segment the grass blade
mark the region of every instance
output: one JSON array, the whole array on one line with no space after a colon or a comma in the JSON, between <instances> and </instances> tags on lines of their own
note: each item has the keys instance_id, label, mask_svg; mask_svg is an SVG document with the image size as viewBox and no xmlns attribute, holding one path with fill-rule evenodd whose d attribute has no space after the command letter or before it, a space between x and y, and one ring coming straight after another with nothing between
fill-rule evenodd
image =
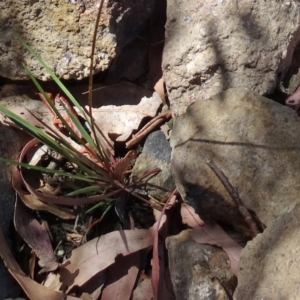
<instances>
[{"instance_id":1,"label":"grass blade","mask_svg":"<svg viewBox=\"0 0 300 300\"><path fill-rule=\"evenodd\" d=\"M86 175L86 174L81 175L77 175L70 173L62 171L49 169L44 167L39 166L31 165L27 163L24 163L9 159L1 158L0 157L0 161L2 161L12 165L15 165L20 166L25 168L30 169L41 171L47 173L58 174L56 175L64 176L72 178L79 180L88 182L95 183L95 181L101 180L101 179L95 176Z\"/></svg>"}]
</instances>

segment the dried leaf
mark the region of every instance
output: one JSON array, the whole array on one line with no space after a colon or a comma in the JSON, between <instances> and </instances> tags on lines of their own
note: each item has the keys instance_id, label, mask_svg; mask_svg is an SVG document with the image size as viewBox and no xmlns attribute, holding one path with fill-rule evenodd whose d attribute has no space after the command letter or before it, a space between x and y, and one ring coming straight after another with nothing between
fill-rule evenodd
<instances>
[{"instance_id":1,"label":"dried leaf","mask_svg":"<svg viewBox=\"0 0 300 300\"><path fill-rule=\"evenodd\" d=\"M78 300L79 298L64 295L63 293L59 292L41 285L37 283L28 277L19 266L12 255L8 247L6 242L1 227L0 229L0 254L3 259L6 266L11 274L23 289L29 299L33 300L38 299L44 299L59 300L63 299L70 300Z\"/></svg>"},{"instance_id":2,"label":"dried leaf","mask_svg":"<svg viewBox=\"0 0 300 300\"><path fill-rule=\"evenodd\" d=\"M287 105L291 105L295 106L300 104L300 86L295 92L286 99L286 103Z\"/></svg>"},{"instance_id":3,"label":"dried leaf","mask_svg":"<svg viewBox=\"0 0 300 300\"><path fill-rule=\"evenodd\" d=\"M106 270L102 272L101 272L96 275L85 284L79 289L78 288L78 292L83 291L80 296L81 299L88 300L97 300L101 299L100 297L103 287L105 283L106 275Z\"/></svg>"},{"instance_id":4,"label":"dried leaf","mask_svg":"<svg viewBox=\"0 0 300 300\"><path fill-rule=\"evenodd\" d=\"M149 278L147 278L140 282L135 290L134 289L132 300L153 300L154 298L152 286L151 281Z\"/></svg>"},{"instance_id":5,"label":"dried leaf","mask_svg":"<svg viewBox=\"0 0 300 300\"><path fill-rule=\"evenodd\" d=\"M71 256L64 264L64 268L61 268L61 282L63 282L63 287L68 286L68 291L75 285L81 286L92 277L115 262L115 257L120 254L125 256L150 246L153 244L154 227L153 227L148 230L133 230L115 231L94 239L81 246L73 251Z\"/></svg>"},{"instance_id":6,"label":"dried leaf","mask_svg":"<svg viewBox=\"0 0 300 300\"><path fill-rule=\"evenodd\" d=\"M161 231L156 234L155 236L153 248L152 271L152 285L153 289L154 299L175 300L175 296L173 292L173 289L169 272L167 265L168 265L168 260L166 254L165 244L165 240L167 236L167 226L163 226ZM164 225L166 220L166 215L163 215L162 221Z\"/></svg>"},{"instance_id":7,"label":"dried leaf","mask_svg":"<svg viewBox=\"0 0 300 300\"><path fill-rule=\"evenodd\" d=\"M31 99L23 95L24 96L13 96L1 99L1 105L2 105L22 118L31 124L37 127L42 128L44 127L42 123L37 120L30 112L31 111L36 112L37 116L43 119L47 118L47 119L51 121L51 112L47 111L47 109L43 107L43 103L40 101ZM13 122L1 113L0 114L0 120L3 124L7 124L15 126Z\"/></svg>"},{"instance_id":8,"label":"dried leaf","mask_svg":"<svg viewBox=\"0 0 300 300\"><path fill-rule=\"evenodd\" d=\"M162 76L155 84L154 86L154 90L158 93L164 103L165 103L165 93L164 80Z\"/></svg>"},{"instance_id":9,"label":"dried leaf","mask_svg":"<svg viewBox=\"0 0 300 300\"><path fill-rule=\"evenodd\" d=\"M205 224L201 219L197 213L196 215L194 208L185 203L182 203L181 206L181 211L182 221L185 225L186 224L192 228L194 228L198 226L204 226Z\"/></svg>"},{"instance_id":10,"label":"dried leaf","mask_svg":"<svg viewBox=\"0 0 300 300\"><path fill-rule=\"evenodd\" d=\"M205 224L195 212L193 208L185 203L183 203L181 207L181 212L184 223L188 225L193 228L189 232L190 235L196 243L215 245L222 248L227 254L230 260L232 272L237 276L238 270L238 263L241 255L242 247L229 237L225 231L216 223L213 223L209 225L205 225Z\"/></svg>"},{"instance_id":11,"label":"dried leaf","mask_svg":"<svg viewBox=\"0 0 300 300\"><path fill-rule=\"evenodd\" d=\"M127 300L131 299L132 292L139 272L140 258L140 252L135 252L125 257L121 256L116 258L116 262L108 268L107 273L107 279L105 288L103 290L101 300Z\"/></svg>"},{"instance_id":12,"label":"dried leaf","mask_svg":"<svg viewBox=\"0 0 300 300\"><path fill-rule=\"evenodd\" d=\"M134 130L137 130L142 120L146 117L153 117L156 115L159 108L162 104L160 97L157 93L153 93L153 95L151 98L143 97L141 101L138 105L129 105L117 106L111 105L99 108L100 109L93 109L93 116L96 121L96 123L107 137L112 136L116 138L116 141L121 142L126 141L130 136Z\"/></svg>"},{"instance_id":13,"label":"dried leaf","mask_svg":"<svg viewBox=\"0 0 300 300\"><path fill-rule=\"evenodd\" d=\"M116 163L113 173L115 177L120 181L118 182L123 182L124 176L126 176L126 172L127 172L134 161L137 157L137 155L136 151L132 150L130 150L126 155L126 156Z\"/></svg>"},{"instance_id":14,"label":"dried leaf","mask_svg":"<svg viewBox=\"0 0 300 300\"><path fill-rule=\"evenodd\" d=\"M53 271L58 268L58 263L56 260L48 234L45 228L35 219L34 215L30 213L29 209L19 200L17 200L15 207L14 221L16 230L23 239L33 250L39 259L39 264L42 269L40 273Z\"/></svg>"},{"instance_id":15,"label":"dried leaf","mask_svg":"<svg viewBox=\"0 0 300 300\"><path fill-rule=\"evenodd\" d=\"M165 253L165 240L167 236L168 232L164 226L161 231L156 230L155 232L153 248L152 271L152 283L153 291L155 299L161 299L170 300L175 299L172 289L171 284L169 285L166 277L167 275L166 269L167 261ZM174 190L167 200L162 211L158 220L159 227L165 224L167 218L165 212L168 207L171 203L175 201L176 197L175 192L177 190Z\"/></svg>"}]
</instances>

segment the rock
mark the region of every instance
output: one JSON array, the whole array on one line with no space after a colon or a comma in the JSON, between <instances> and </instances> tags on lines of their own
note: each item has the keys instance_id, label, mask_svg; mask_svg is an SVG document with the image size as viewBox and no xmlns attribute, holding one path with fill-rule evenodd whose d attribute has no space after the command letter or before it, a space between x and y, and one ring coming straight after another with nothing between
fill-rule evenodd
<instances>
[{"instance_id":1,"label":"rock","mask_svg":"<svg viewBox=\"0 0 300 300\"><path fill-rule=\"evenodd\" d=\"M146 75L148 68L148 47L145 41L139 40L135 40L124 48L120 54L113 62L108 72L106 79L106 83L113 82L118 82L121 80L128 80L132 82L134 81L143 75Z\"/></svg>"},{"instance_id":2,"label":"rock","mask_svg":"<svg viewBox=\"0 0 300 300\"><path fill-rule=\"evenodd\" d=\"M294 111L275 102L244 89L230 89L205 101L199 100L189 106L185 114L176 119L171 138L171 145L173 149L171 163L172 174L181 196L193 206L204 221L210 218L235 226L240 221L240 217L229 195L219 180L206 164L207 161L212 159L228 178L233 186L237 188L240 196L246 207L254 212L263 223L268 226L281 214L291 211L299 201L300 187L298 178L300 166L300 141L299 137L300 127L300 120Z\"/></svg>"},{"instance_id":3,"label":"rock","mask_svg":"<svg viewBox=\"0 0 300 300\"><path fill-rule=\"evenodd\" d=\"M0 31L0 63L1 67L0 76L16 80L20 80L28 78L23 68L22 63L27 65L36 78L43 80L49 80L50 76L21 44L17 39L13 38L13 32L18 32L23 38L43 59L59 78L68 79L81 79L88 76L92 41L99 1L88 0L78 1L83 6L79 6L74 0L67 1L63 0L21 1L8 0L0 3L0 18L1 22ZM143 28L145 21L150 18L154 5L155 0L130 1L126 0L119 1L107 0L104 5L96 44L94 66L95 73L106 70L118 52L127 44L134 39Z\"/></svg>"},{"instance_id":4,"label":"rock","mask_svg":"<svg viewBox=\"0 0 300 300\"><path fill-rule=\"evenodd\" d=\"M144 188L137 191L148 194L158 199L162 199L166 194L166 192L173 190L175 186L172 177L170 169L171 148L169 143L166 139L162 131L156 131L150 134L149 134L145 142L144 147L142 152L137 159L132 171L132 178L140 178L146 173L156 168L160 168L162 170L156 176L152 177L148 180L144 181L146 185L141 187Z\"/></svg>"},{"instance_id":5,"label":"rock","mask_svg":"<svg viewBox=\"0 0 300 300\"><path fill-rule=\"evenodd\" d=\"M300 206L298 203L291 212L283 214L268 228L261 234L260 234L243 249L239 264L238 285L235 294L235 300L256 299L262 299L266 300L277 299L299 299L299 278L300 256L300 233L299 231L300 221L299 217L300 213Z\"/></svg>"},{"instance_id":6,"label":"rock","mask_svg":"<svg viewBox=\"0 0 300 300\"><path fill-rule=\"evenodd\" d=\"M279 75L279 82L289 67L295 47L300 42L300 32L299 23L294 21L299 18L300 1L277 1L279 2L261 0L255 1L250 0L232 1L228 0L212 1L197 1L169 0L167 4L167 15L165 47L163 57L163 71L173 114L177 116L185 112L187 106L199 98L207 99L211 96L231 87L244 87L253 90L261 95L273 92Z\"/></svg>"},{"instance_id":7,"label":"rock","mask_svg":"<svg viewBox=\"0 0 300 300\"><path fill-rule=\"evenodd\" d=\"M223 300L228 300L232 298L227 295L232 295L234 289L236 285L236 279L230 269L230 262L225 252L219 248L213 246L196 244L191 238L186 230L175 236L171 236L166 239L166 246L168 250L170 273L174 291L177 299L183 300L187 299L200 300L214 299Z\"/></svg>"},{"instance_id":8,"label":"rock","mask_svg":"<svg viewBox=\"0 0 300 300\"><path fill-rule=\"evenodd\" d=\"M0 203L1 207L0 214L0 225L8 244L12 248L16 248L17 242L16 233L12 232L13 224L13 217L15 197L15 193L12 187L10 180L9 167L4 163L0 161L0 188L1 192L0 197ZM17 134L11 129L0 124L0 157L17 159L18 153L21 146ZM1 258L0 259L0 298L3 299L10 297L16 297L20 294L20 289L17 283L16 283L8 272Z\"/></svg>"},{"instance_id":9,"label":"rock","mask_svg":"<svg viewBox=\"0 0 300 300\"><path fill-rule=\"evenodd\" d=\"M129 82L123 82L106 86L95 84L93 88L93 108L99 108L104 106L113 105L117 106L128 105L138 105L143 97L147 97L150 98L153 94L153 92L142 87L136 85ZM88 88L86 84L81 85L71 86L69 90L76 99L82 106L88 105L87 96L86 91L87 93Z\"/></svg>"}]
</instances>

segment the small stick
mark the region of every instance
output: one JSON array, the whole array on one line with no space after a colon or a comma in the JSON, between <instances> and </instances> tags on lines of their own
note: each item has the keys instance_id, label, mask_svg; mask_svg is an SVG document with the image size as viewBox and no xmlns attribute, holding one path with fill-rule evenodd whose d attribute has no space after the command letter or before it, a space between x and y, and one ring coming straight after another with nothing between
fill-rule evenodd
<instances>
[{"instance_id":1,"label":"small stick","mask_svg":"<svg viewBox=\"0 0 300 300\"><path fill-rule=\"evenodd\" d=\"M150 132L157 126L162 123L162 122L171 118L172 116L171 111L169 110L167 111L162 113L157 116L147 123L131 140L126 143L126 148L128 149L130 148L137 143Z\"/></svg>"},{"instance_id":2,"label":"small stick","mask_svg":"<svg viewBox=\"0 0 300 300\"><path fill-rule=\"evenodd\" d=\"M259 235L259 231L251 215L248 210L244 205L241 199L240 198L238 193L231 184L228 179L225 175L215 164L212 160L211 160L207 162L208 165L216 175L219 179L227 191L228 193L236 204L241 214L244 218L246 222L249 226L253 236L254 238L258 233Z\"/></svg>"}]
</instances>

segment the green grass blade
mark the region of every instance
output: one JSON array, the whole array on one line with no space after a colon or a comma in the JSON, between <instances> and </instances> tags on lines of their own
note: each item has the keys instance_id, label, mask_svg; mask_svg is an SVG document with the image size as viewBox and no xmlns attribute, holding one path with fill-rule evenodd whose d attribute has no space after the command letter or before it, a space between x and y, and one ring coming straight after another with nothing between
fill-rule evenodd
<instances>
[{"instance_id":1,"label":"green grass blade","mask_svg":"<svg viewBox=\"0 0 300 300\"><path fill-rule=\"evenodd\" d=\"M55 105L49 98L39 83L25 64L23 66L26 72L34 83L40 92L44 97L52 109L63 124L66 128L71 134L73 138L77 141L78 144L84 145L84 143L78 136L66 121L62 116L58 109L57 109ZM78 128L82 135L84 134L80 131L84 131L85 133L84 138L87 134L89 136L81 124L80 123L81 127L80 129ZM64 109L67 110L67 108Z\"/></svg>"},{"instance_id":2,"label":"green grass blade","mask_svg":"<svg viewBox=\"0 0 300 300\"><path fill-rule=\"evenodd\" d=\"M103 201L100 202L89 209L84 213L87 214L91 212L99 207L106 205L107 205L107 201L114 201L114 199L110 199L108 198L107 200ZM106 215L113 206L115 204L109 204L105 211L104 212L101 217L101 219Z\"/></svg>"},{"instance_id":3,"label":"green grass blade","mask_svg":"<svg viewBox=\"0 0 300 300\"><path fill-rule=\"evenodd\" d=\"M90 127L90 128L94 128L93 132L94 130L95 132L95 128L93 125L94 122L92 122L90 117L77 101L74 97L69 91L55 74L42 59L39 55L37 55L33 49L28 45L25 42L18 34L15 34L16 37L23 45L39 62L46 70L48 73L57 84L60 88L70 100L76 108L80 111L84 118L88 123Z\"/></svg>"},{"instance_id":4,"label":"green grass blade","mask_svg":"<svg viewBox=\"0 0 300 300\"><path fill-rule=\"evenodd\" d=\"M67 108L64 104L64 103L61 102L61 104L64 108L66 112L71 119L73 123L74 123L76 127L80 132L83 137L84 137L88 144L92 146L92 147L96 152L97 154L98 150L98 149L96 145L91 137L84 128L80 122Z\"/></svg>"},{"instance_id":5,"label":"green grass blade","mask_svg":"<svg viewBox=\"0 0 300 300\"><path fill-rule=\"evenodd\" d=\"M40 56L36 54L34 50L28 45L26 43L18 34L15 34L16 37L23 45L39 62L46 70L51 77L65 94L83 115L84 117L85 118L86 118L86 114L82 107L81 106L74 97L64 85L47 64L42 60Z\"/></svg>"},{"instance_id":6,"label":"green grass blade","mask_svg":"<svg viewBox=\"0 0 300 300\"><path fill-rule=\"evenodd\" d=\"M95 193L98 192L98 193L103 191L103 187L102 187L99 185L94 185L87 187L75 190L76 191L71 192L65 196L76 196L82 194L90 195Z\"/></svg>"},{"instance_id":7,"label":"green grass blade","mask_svg":"<svg viewBox=\"0 0 300 300\"><path fill-rule=\"evenodd\" d=\"M68 177L87 182L94 183L99 180L100 180L98 177L94 176L90 176L85 174L79 175L80 174L77 175L70 173L58 170L54 170L39 166L31 165L27 163L22 163L14 160L2 158L0 158L0 161L2 161L12 165L15 165L23 167L27 169L31 169L41 171L46 173L50 173Z\"/></svg>"}]
</instances>

